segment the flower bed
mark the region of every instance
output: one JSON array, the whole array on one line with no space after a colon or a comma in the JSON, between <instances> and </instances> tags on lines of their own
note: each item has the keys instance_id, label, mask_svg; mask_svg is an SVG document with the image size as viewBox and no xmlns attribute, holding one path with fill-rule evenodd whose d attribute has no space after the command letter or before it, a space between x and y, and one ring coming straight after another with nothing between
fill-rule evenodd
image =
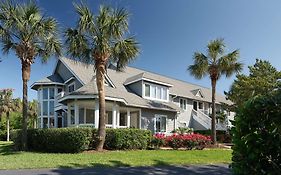
<instances>
[{"instance_id":1,"label":"flower bed","mask_svg":"<svg viewBox=\"0 0 281 175\"><path fill-rule=\"evenodd\" d=\"M212 143L211 142L210 136L206 136L199 134L192 133L190 134L175 134L168 136L163 135L165 134L156 134L154 135L151 143L154 147L155 148L164 147L162 146L169 147L170 147L174 149L184 148L189 150L194 149L202 150L203 149L208 145Z\"/></svg>"}]
</instances>

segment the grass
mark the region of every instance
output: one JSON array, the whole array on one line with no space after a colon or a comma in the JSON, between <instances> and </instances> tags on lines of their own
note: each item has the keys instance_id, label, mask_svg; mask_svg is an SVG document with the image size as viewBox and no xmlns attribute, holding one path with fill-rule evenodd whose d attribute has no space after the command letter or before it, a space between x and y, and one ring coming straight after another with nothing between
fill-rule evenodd
<instances>
[{"instance_id":1,"label":"grass","mask_svg":"<svg viewBox=\"0 0 281 175\"><path fill-rule=\"evenodd\" d=\"M129 166L148 166L171 165L178 165L201 164L212 164L231 163L231 155L232 151L230 150L217 149L205 150L179 151L181 150L149 150L127 151L110 151L98 153L98 152L85 153L73 154L60 154L46 153L24 152L16 152L11 150L12 142L0 142L0 169L12 169L35 168L62 168L85 167L106 167Z\"/></svg>"}]
</instances>

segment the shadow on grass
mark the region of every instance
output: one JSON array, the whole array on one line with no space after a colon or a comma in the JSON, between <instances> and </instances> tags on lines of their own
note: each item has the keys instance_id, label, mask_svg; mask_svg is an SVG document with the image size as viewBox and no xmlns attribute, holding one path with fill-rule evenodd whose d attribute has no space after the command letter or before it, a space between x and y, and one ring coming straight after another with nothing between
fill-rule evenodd
<instances>
[{"instance_id":1,"label":"shadow on grass","mask_svg":"<svg viewBox=\"0 0 281 175\"><path fill-rule=\"evenodd\" d=\"M11 142L0 142L0 155L10 155L17 154L21 153L17 151L14 151L13 147L13 143Z\"/></svg>"}]
</instances>

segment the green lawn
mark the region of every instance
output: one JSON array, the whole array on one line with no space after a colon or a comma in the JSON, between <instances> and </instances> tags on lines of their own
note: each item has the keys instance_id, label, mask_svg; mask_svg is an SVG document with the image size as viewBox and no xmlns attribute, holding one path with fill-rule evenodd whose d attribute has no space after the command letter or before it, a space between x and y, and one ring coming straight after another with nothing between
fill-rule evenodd
<instances>
[{"instance_id":1,"label":"green lawn","mask_svg":"<svg viewBox=\"0 0 281 175\"><path fill-rule=\"evenodd\" d=\"M90 153L68 154L55 154L45 153L23 152L15 152L11 150L12 143L0 142L0 169L10 169L33 168L57 168L62 167L66 168L75 167L92 167L97 166L101 167L130 166L146 166L169 165L177 165L200 164L208 164L231 163L231 150L214 149L210 150L200 150L187 151L165 150L151 150L129 151L109 151L100 153L94 152Z\"/></svg>"}]
</instances>

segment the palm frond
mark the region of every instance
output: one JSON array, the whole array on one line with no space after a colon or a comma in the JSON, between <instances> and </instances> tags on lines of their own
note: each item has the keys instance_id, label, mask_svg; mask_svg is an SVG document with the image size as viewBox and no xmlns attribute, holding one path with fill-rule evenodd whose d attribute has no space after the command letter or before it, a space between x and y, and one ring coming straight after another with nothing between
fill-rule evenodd
<instances>
[{"instance_id":1,"label":"palm frond","mask_svg":"<svg viewBox=\"0 0 281 175\"><path fill-rule=\"evenodd\" d=\"M210 41L207 47L208 48L207 50L208 56L211 60L211 62L216 62L219 56L223 54L224 52L225 45L223 39L217 39Z\"/></svg>"},{"instance_id":2,"label":"palm frond","mask_svg":"<svg viewBox=\"0 0 281 175\"><path fill-rule=\"evenodd\" d=\"M194 64L189 66L187 70L191 73L190 74L194 76L195 78L200 79L207 75L208 73L208 57L206 56L202 53L195 52L193 57L194 63Z\"/></svg>"},{"instance_id":3,"label":"palm frond","mask_svg":"<svg viewBox=\"0 0 281 175\"><path fill-rule=\"evenodd\" d=\"M226 77L230 77L231 76L235 73L239 73L242 69L243 65L242 63L238 62L239 54L239 50L234 50L234 51L226 55L221 57L218 61L218 63L221 73L226 75Z\"/></svg>"}]
</instances>

